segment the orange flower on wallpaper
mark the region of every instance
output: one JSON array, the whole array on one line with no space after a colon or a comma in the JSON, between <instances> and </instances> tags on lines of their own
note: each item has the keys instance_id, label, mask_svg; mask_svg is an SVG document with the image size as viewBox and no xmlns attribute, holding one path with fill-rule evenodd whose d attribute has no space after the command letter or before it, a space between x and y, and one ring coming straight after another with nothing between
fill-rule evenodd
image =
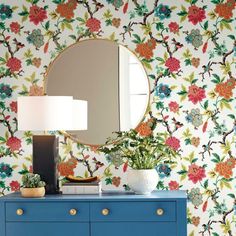
<instances>
[{"instance_id":1,"label":"orange flower on wallpaper","mask_svg":"<svg viewBox=\"0 0 236 236\"><path fill-rule=\"evenodd\" d=\"M236 165L236 160L233 158L228 159L227 161L218 163L216 165L215 171L219 173L219 175L220 175L227 179L231 178L233 174L233 169Z\"/></svg>"},{"instance_id":2,"label":"orange flower on wallpaper","mask_svg":"<svg viewBox=\"0 0 236 236\"><path fill-rule=\"evenodd\" d=\"M62 3L57 6L56 11L56 12L60 14L60 16L65 18L69 20L73 18L74 16L74 11L76 8L77 4L76 0L70 0L66 3Z\"/></svg>"},{"instance_id":3,"label":"orange flower on wallpaper","mask_svg":"<svg viewBox=\"0 0 236 236\"><path fill-rule=\"evenodd\" d=\"M113 177L112 180L112 184L117 187L119 187L121 182L121 178L119 177Z\"/></svg>"},{"instance_id":4,"label":"orange flower on wallpaper","mask_svg":"<svg viewBox=\"0 0 236 236\"><path fill-rule=\"evenodd\" d=\"M68 161L59 163L58 166L58 170L61 176L75 175L74 174L74 169L76 168L77 164L77 160L72 158L71 157Z\"/></svg>"},{"instance_id":5,"label":"orange flower on wallpaper","mask_svg":"<svg viewBox=\"0 0 236 236\"><path fill-rule=\"evenodd\" d=\"M224 3L217 4L215 10L216 13L221 17L225 19L231 19L233 16L233 11L235 7L235 5L236 5L234 0L228 0L227 2L223 4Z\"/></svg>"},{"instance_id":6,"label":"orange flower on wallpaper","mask_svg":"<svg viewBox=\"0 0 236 236\"><path fill-rule=\"evenodd\" d=\"M233 92L232 91L235 87L236 84L234 80L230 79L230 80L225 81L227 82L217 84L215 90L218 94L226 99L230 99L233 95Z\"/></svg>"},{"instance_id":7,"label":"orange flower on wallpaper","mask_svg":"<svg viewBox=\"0 0 236 236\"><path fill-rule=\"evenodd\" d=\"M143 43L137 44L135 51L142 57L146 58L147 59L151 59L153 56L153 50L155 49L156 45L156 41L153 39L148 40L146 43Z\"/></svg>"},{"instance_id":8,"label":"orange flower on wallpaper","mask_svg":"<svg viewBox=\"0 0 236 236\"><path fill-rule=\"evenodd\" d=\"M29 96L43 96L44 94L44 88L39 86L35 84L31 86L29 92Z\"/></svg>"},{"instance_id":9,"label":"orange flower on wallpaper","mask_svg":"<svg viewBox=\"0 0 236 236\"><path fill-rule=\"evenodd\" d=\"M152 135L152 130L148 122L144 122L140 124L139 125L136 129L136 130L140 135L144 137L148 137L148 136Z\"/></svg>"}]
</instances>

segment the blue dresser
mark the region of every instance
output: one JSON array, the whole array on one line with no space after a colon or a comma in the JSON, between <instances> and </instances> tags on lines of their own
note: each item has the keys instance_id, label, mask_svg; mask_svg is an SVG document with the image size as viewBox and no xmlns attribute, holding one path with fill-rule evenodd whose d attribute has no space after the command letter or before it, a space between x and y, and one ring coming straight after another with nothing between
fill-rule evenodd
<instances>
[{"instance_id":1,"label":"blue dresser","mask_svg":"<svg viewBox=\"0 0 236 236\"><path fill-rule=\"evenodd\" d=\"M186 193L183 191L157 191L152 194L147 196L127 193L105 193L101 195L49 195L44 198L21 198L19 194L15 193L0 198L0 236L82 236L176 236L187 236L186 207Z\"/></svg>"}]
</instances>

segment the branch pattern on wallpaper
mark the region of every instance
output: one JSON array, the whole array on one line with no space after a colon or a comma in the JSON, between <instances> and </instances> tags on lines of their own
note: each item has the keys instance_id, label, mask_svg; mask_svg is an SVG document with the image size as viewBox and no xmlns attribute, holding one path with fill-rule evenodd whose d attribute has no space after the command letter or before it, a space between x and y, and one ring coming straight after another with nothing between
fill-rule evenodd
<instances>
[{"instance_id":1,"label":"branch pattern on wallpaper","mask_svg":"<svg viewBox=\"0 0 236 236\"><path fill-rule=\"evenodd\" d=\"M17 109L16 98L20 95L44 95L44 76L49 64L60 52L73 43L92 38L105 38L123 44L136 53L146 70L151 84L151 96L149 110L143 121L136 130L142 135L159 132L165 132L166 144L181 154L175 162L161 164L156 168L160 178L157 188L165 190L186 189L188 193L188 236L200 235L205 236L236 235L236 196L234 192L236 184L236 116L234 111L236 107L236 31L235 8L236 4L234 0L183 0L179 1L165 0L51 0L27 0L23 1L11 0L0 4L0 152L0 194L4 195L10 191L17 191L20 187L22 174L32 171L31 158L32 132L17 133ZM116 155L105 156L100 153L98 146L88 146L75 142L60 134L60 162L58 168L62 179L69 174L84 176L101 175L106 189L128 189L125 176L127 169L126 163L120 163Z\"/></svg>"}]
</instances>

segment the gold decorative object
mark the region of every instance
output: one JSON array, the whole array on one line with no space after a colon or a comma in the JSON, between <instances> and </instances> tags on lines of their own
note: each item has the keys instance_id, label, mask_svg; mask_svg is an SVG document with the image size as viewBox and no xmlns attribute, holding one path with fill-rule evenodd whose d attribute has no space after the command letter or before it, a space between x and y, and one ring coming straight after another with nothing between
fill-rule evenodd
<instances>
[{"instance_id":1,"label":"gold decorative object","mask_svg":"<svg viewBox=\"0 0 236 236\"><path fill-rule=\"evenodd\" d=\"M17 215L20 216L24 214L24 211L21 209L17 209L16 212Z\"/></svg>"},{"instance_id":2,"label":"gold decorative object","mask_svg":"<svg viewBox=\"0 0 236 236\"><path fill-rule=\"evenodd\" d=\"M164 210L160 208L158 209L157 209L156 213L157 215L162 216L164 214Z\"/></svg>"},{"instance_id":3,"label":"gold decorative object","mask_svg":"<svg viewBox=\"0 0 236 236\"><path fill-rule=\"evenodd\" d=\"M70 212L69 210L70 215L74 216L75 215L77 214L77 210L75 209L70 209Z\"/></svg>"},{"instance_id":4,"label":"gold decorative object","mask_svg":"<svg viewBox=\"0 0 236 236\"><path fill-rule=\"evenodd\" d=\"M44 187L40 187L38 188L21 188L21 193L22 197L35 198L44 197L45 193L45 189Z\"/></svg>"},{"instance_id":5,"label":"gold decorative object","mask_svg":"<svg viewBox=\"0 0 236 236\"><path fill-rule=\"evenodd\" d=\"M102 215L107 216L109 213L109 209L106 208L102 210Z\"/></svg>"}]
</instances>

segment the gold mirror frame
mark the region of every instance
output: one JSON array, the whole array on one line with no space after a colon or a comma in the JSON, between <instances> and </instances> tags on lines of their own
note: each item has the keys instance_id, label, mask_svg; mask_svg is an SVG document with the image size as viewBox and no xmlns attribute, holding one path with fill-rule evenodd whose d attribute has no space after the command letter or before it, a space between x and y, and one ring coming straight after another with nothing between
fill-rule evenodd
<instances>
[{"instance_id":1,"label":"gold mirror frame","mask_svg":"<svg viewBox=\"0 0 236 236\"><path fill-rule=\"evenodd\" d=\"M43 79L43 86L44 94L47 95L46 90L47 82L47 78L51 68L67 49L69 49L77 45L82 42L86 41L97 40L103 40L107 41L111 43L117 44L118 46L120 45L127 49L135 58L137 58L143 67L146 77L148 84L148 98L146 108L144 113L142 117L138 123L136 127L135 127L131 129L136 129L143 121L147 115L150 109L150 90L151 92L150 85L150 81L145 67L142 61L140 61L135 52L130 49L125 45L112 40L100 38L92 38L90 39L85 39L74 43L70 45L61 51L49 64L46 69ZM82 141L78 138L75 137L69 133L65 131L57 131L61 134L77 143L88 146L93 147L100 147L110 145L111 145L116 142L115 141L103 144L90 144Z\"/></svg>"}]
</instances>

